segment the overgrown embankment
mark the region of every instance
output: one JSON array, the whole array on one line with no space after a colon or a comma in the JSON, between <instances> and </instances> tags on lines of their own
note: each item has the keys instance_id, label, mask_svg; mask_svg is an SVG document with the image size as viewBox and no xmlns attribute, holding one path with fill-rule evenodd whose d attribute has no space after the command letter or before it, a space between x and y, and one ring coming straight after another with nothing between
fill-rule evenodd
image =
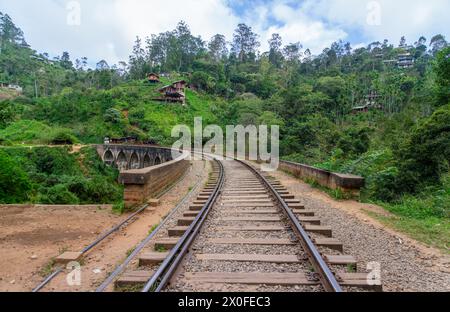
<instances>
[{"instance_id":1,"label":"overgrown embankment","mask_svg":"<svg viewBox=\"0 0 450 312\"><path fill-rule=\"evenodd\" d=\"M113 204L122 202L123 189L117 182L118 171L103 164L94 149L90 147L83 148L78 152L74 152L68 147L37 147L31 148L9 147L0 149L0 203L7 204L29 203L40 204Z\"/></svg>"},{"instance_id":2,"label":"overgrown embankment","mask_svg":"<svg viewBox=\"0 0 450 312\"><path fill-rule=\"evenodd\" d=\"M152 85L139 80L121 85L109 90L99 90L91 89L82 91L71 88L67 88L60 94L49 97L34 99L21 98L0 102L0 144L6 145L29 144L47 144L55 142L65 142L74 143L78 141L85 143L102 143L105 136L114 137L135 136L143 140L153 139L162 145L172 145L171 132L173 127L180 124L193 125L195 116L202 116L205 124L214 124L218 122L215 106L216 101L214 97L187 90L187 105L173 104L155 101L153 99L160 96L157 89L170 80L164 80L161 84Z\"/></svg>"},{"instance_id":3,"label":"overgrown embankment","mask_svg":"<svg viewBox=\"0 0 450 312\"><path fill-rule=\"evenodd\" d=\"M406 132L401 124L396 123L397 118L379 123L370 136L366 133L356 131L350 136L341 138L338 143L338 147L327 161L313 164L318 167L334 171L359 175L366 178L366 186L362 192L361 201L376 203L393 213L394 217L378 216L382 221L402 231L419 240L448 252L450 247L450 177L448 173L450 152L450 105L439 108L432 116L423 119ZM290 160L299 161L303 160L302 155L294 156ZM403 116L408 117L406 111ZM356 147L360 151L355 153Z\"/></svg>"}]
</instances>

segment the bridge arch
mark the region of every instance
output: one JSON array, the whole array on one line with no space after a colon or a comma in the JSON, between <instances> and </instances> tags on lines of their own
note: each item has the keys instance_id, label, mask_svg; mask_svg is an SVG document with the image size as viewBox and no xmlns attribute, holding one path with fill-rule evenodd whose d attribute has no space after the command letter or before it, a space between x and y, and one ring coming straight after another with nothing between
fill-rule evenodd
<instances>
[{"instance_id":1,"label":"bridge arch","mask_svg":"<svg viewBox=\"0 0 450 312\"><path fill-rule=\"evenodd\" d=\"M113 166L114 164L114 156L112 152L113 151L107 150L104 154L103 159L106 165L107 164L109 166Z\"/></svg>"},{"instance_id":2,"label":"bridge arch","mask_svg":"<svg viewBox=\"0 0 450 312\"><path fill-rule=\"evenodd\" d=\"M160 155L159 155L155 157L154 164L155 166L158 165L162 164L162 161Z\"/></svg>"},{"instance_id":3,"label":"bridge arch","mask_svg":"<svg viewBox=\"0 0 450 312\"><path fill-rule=\"evenodd\" d=\"M117 156L116 164L120 171L121 170L127 170L128 166L128 162L125 154L122 149Z\"/></svg>"},{"instance_id":4,"label":"bridge arch","mask_svg":"<svg viewBox=\"0 0 450 312\"><path fill-rule=\"evenodd\" d=\"M143 162L143 167L146 168L151 166L152 164L152 162L150 156L147 154L145 154Z\"/></svg>"},{"instance_id":5,"label":"bridge arch","mask_svg":"<svg viewBox=\"0 0 450 312\"><path fill-rule=\"evenodd\" d=\"M137 156L136 152L133 152L132 156L131 156L129 165L129 169L140 169L140 161L138 155Z\"/></svg>"}]
</instances>

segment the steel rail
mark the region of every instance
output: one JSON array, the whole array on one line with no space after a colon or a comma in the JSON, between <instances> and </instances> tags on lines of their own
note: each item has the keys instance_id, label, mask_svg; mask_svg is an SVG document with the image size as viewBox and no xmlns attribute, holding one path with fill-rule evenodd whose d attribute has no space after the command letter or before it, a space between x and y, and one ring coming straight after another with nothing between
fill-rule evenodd
<instances>
[{"instance_id":1,"label":"steel rail","mask_svg":"<svg viewBox=\"0 0 450 312\"><path fill-rule=\"evenodd\" d=\"M127 258L124 262L120 264L102 284L97 288L95 292L104 292L109 285L116 279L118 275L120 275L137 255L143 250L159 231L170 219L186 202L190 197L198 188L201 181L198 181L194 186L192 190L188 192L185 196L177 205L164 219L153 232L143 240L133 251Z\"/></svg>"},{"instance_id":2,"label":"steel rail","mask_svg":"<svg viewBox=\"0 0 450 312\"><path fill-rule=\"evenodd\" d=\"M48 276L47 276L43 282L42 282L32 290L32 293L34 293L38 292L43 288L52 280L64 270L62 269L64 268L60 267L52 273Z\"/></svg>"},{"instance_id":3,"label":"steel rail","mask_svg":"<svg viewBox=\"0 0 450 312\"><path fill-rule=\"evenodd\" d=\"M173 249L171 251L168 256L149 280L143 288L141 292L149 292L154 288L156 293L164 289L188 251L189 248L197 236L207 217L216 200L220 194L224 181L224 168L222 163L216 159L215 160L218 165L220 170L217 184L213 192L195 219Z\"/></svg>"},{"instance_id":4,"label":"steel rail","mask_svg":"<svg viewBox=\"0 0 450 312\"><path fill-rule=\"evenodd\" d=\"M116 232L143 211L148 208L148 204L146 204L126 219L120 223L115 226L111 229L103 234L92 243L86 247L81 251L81 255L85 254L103 241L111 235ZM63 271L63 267L59 267L53 272L45 278L43 282L36 287L32 292L39 292L43 288L55 278Z\"/></svg>"},{"instance_id":5,"label":"steel rail","mask_svg":"<svg viewBox=\"0 0 450 312\"><path fill-rule=\"evenodd\" d=\"M81 252L82 255L84 255L111 235L116 232L134 218L145 210L150 205L144 205L138 210L123 221L115 226L111 229L103 234L99 237L93 242L84 248ZM61 273L63 272L63 267L58 267L55 271L50 274L36 287L31 292L38 292L42 289ZM175 186L187 176L188 172L186 172L180 179L175 182L167 189L162 192L163 193L158 194L157 198L160 198L172 190Z\"/></svg>"},{"instance_id":6,"label":"steel rail","mask_svg":"<svg viewBox=\"0 0 450 312\"><path fill-rule=\"evenodd\" d=\"M300 238L300 243L307 253L312 265L318 274L323 286L327 292L342 292L342 289L329 267L305 230L285 201L265 177L252 166L241 160L237 160L252 171L256 176L260 178L275 197L283 209L283 211L287 216L294 230Z\"/></svg>"}]
</instances>

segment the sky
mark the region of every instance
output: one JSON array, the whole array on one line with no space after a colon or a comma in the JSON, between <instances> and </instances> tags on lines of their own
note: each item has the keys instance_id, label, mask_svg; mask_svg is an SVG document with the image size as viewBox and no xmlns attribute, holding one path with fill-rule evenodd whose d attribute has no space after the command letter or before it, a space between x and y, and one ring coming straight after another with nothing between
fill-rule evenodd
<instances>
[{"instance_id":1,"label":"sky","mask_svg":"<svg viewBox=\"0 0 450 312\"><path fill-rule=\"evenodd\" d=\"M91 65L103 59L112 64L128 60L136 36L144 37L174 29L180 20L184 20L190 27L193 34L201 36L203 40L208 40L217 33L224 34L230 42L234 31L238 23L247 23L260 37L262 51L266 51L268 46L267 42L272 33L280 33L285 44L299 42L306 48L317 54L337 40L351 41L353 47L360 47L375 41L387 40L396 45L404 35L409 43L414 43L422 34L429 40L436 34L442 33L450 41L450 1L444 0L296 0L126 0L0 0L0 12L9 14L17 25L24 31L27 42L40 53L47 52L52 56L61 55L63 51L68 51L73 59L87 56Z\"/></svg>"}]
</instances>

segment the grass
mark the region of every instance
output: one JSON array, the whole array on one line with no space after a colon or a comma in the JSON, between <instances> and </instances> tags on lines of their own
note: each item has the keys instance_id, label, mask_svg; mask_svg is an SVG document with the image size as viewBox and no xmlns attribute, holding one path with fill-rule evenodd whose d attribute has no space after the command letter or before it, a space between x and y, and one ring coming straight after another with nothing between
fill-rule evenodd
<instances>
[{"instance_id":1,"label":"grass","mask_svg":"<svg viewBox=\"0 0 450 312\"><path fill-rule=\"evenodd\" d=\"M368 203L372 203L380 206L394 215L391 217L377 214L372 212L368 212L369 215L377 219L384 224L400 232L404 233L410 237L429 246L434 247L449 255L450 253L450 177L447 176L443 178L442 186L426 189L420 194L415 196L409 195L402 198L398 203L372 202L368 199ZM304 182L326 193L336 200L347 200L353 197L339 190L332 190L322 186L312 179L303 179ZM288 172L285 172L291 176L294 176Z\"/></svg>"},{"instance_id":2,"label":"grass","mask_svg":"<svg viewBox=\"0 0 450 312\"><path fill-rule=\"evenodd\" d=\"M155 248L155 251L161 253L167 252L168 251L164 246L160 246L157 248Z\"/></svg>"},{"instance_id":3,"label":"grass","mask_svg":"<svg viewBox=\"0 0 450 312\"><path fill-rule=\"evenodd\" d=\"M357 271L356 265L354 264L348 264L347 267L347 271L350 273L356 273Z\"/></svg>"},{"instance_id":4,"label":"grass","mask_svg":"<svg viewBox=\"0 0 450 312\"><path fill-rule=\"evenodd\" d=\"M53 269L55 264L55 260L53 257L39 272L40 276L44 278L45 277L49 276L53 271Z\"/></svg>"},{"instance_id":5,"label":"grass","mask_svg":"<svg viewBox=\"0 0 450 312\"><path fill-rule=\"evenodd\" d=\"M145 284L141 283L143 284L138 284L133 286L129 286L117 287L116 290L117 292L130 293L136 293L141 291L145 285Z\"/></svg>"},{"instance_id":6,"label":"grass","mask_svg":"<svg viewBox=\"0 0 450 312\"><path fill-rule=\"evenodd\" d=\"M156 224L153 226L152 227L149 231L149 235L152 233L158 228L159 224Z\"/></svg>"},{"instance_id":7,"label":"grass","mask_svg":"<svg viewBox=\"0 0 450 312\"><path fill-rule=\"evenodd\" d=\"M345 192L340 189L331 189L327 187L321 185L316 181L312 179L308 178L304 178L303 181L313 187L326 193L336 200L348 200L355 199L355 196L347 192Z\"/></svg>"},{"instance_id":8,"label":"grass","mask_svg":"<svg viewBox=\"0 0 450 312\"><path fill-rule=\"evenodd\" d=\"M423 190L421 194L415 196L409 195L403 197L400 201L393 203L375 202L394 215L394 217L374 216L385 224L400 231L405 233L412 238L431 246L439 249L445 253L450 254L450 176L448 175L442 179L442 186L429 187Z\"/></svg>"},{"instance_id":9,"label":"grass","mask_svg":"<svg viewBox=\"0 0 450 312\"><path fill-rule=\"evenodd\" d=\"M126 252L127 259L136 249L135 247L134 247L130 249Z\"/></svg>"},{"instance_id":10,"label":"grass","mask_svg":"<svg viewBox=\"0 0 450 312\"><path fill-rule=\"evenodd\" d=\"M122 202L119 202L113 205L113 213L115 213L119 215L122 215L125 211L125 206L124 201L120 201Z\"/></svg>"},{"instance_id":11,"label":"grass","mask_svg":"<svg viewBox=\"0 0 450 312\"><path fill-rule=\"evenodd\" d=\"M427 245L439 249L446 254L450 254L450 220L447 218L427 217L422 219L418 219L410 217L394 215L393 217L384 216L374 213L368 213L373 217L374 217L384 224L406 234L410 237Z\"/></svg>"},{"instance_id":12,"label":"grass","mask_svg":"<svg viewBox=\"0 0 450 312\"><path fill-rule=\"evenodd\" d=\"M21 144L50 144L55 138L60 136L62 132L63 133L67 134L68 137L73 136L71 130L66 128L50 126L42 122L37 121L33 120L21 120L11 124L6 128L0 131L0 141L10 142L10 144L20 145ZM76 141L73 137L71 141Z\"/></svg>"}]
</instances>

